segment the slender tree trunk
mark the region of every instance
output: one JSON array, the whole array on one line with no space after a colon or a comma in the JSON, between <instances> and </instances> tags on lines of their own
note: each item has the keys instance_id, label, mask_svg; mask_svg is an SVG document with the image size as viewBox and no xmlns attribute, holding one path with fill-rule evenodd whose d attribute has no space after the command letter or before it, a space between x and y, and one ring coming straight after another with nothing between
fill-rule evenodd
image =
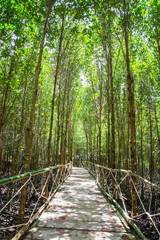
<instances>
[{"instance_id":1,"label":"slender tree trunk","mask_svg":"<svg viewBox=\"0 0 160 240\"><path fill-rule=\"evenodd\" d=\"M109 61L110 69L109 67L110 73L109 71L110 76L111 88L111 133L112 137L111 148L112 167L114 169L116 168L115 153L115 122L114 105L114 96L113 83L112 66L112 54L111 37L111 28L109 31ZM111 19L110 20L111 22Z\"/></svg>"},{"instance_id":2,"label":"slender tree trunk","mask_svg":"<svg viewBox=\"0 0 160 240\"><path fill-rule=\"evenodd\" d=\"M44 129L43 133L42 148L42 155L41 168L44 168L45 166L46 152L46 131L47 119L45 114L44 123Z\"/></svg>"},{"instance_id":3,"label":"slender tree trunk","mask_svg":"<svg viewBox=\"0 0 160 240\"><path fill-rule=\"evenodd\" d=\"M129 46L128 35L128 11L126 8L126 0L123 0L124 8L124 28L125 40L126 56L127 74L128 95L129 109L130 127L131 134L130 139L131 161L131 169L135 174L136 170L136 136L135 119L135 115L134 96L134 83L133 79L131 75L130 68ZM134 177L132 178L133 182L131 186L132 202L132 217L137 215L137 198L136 191L134 187L135 184L136 186L136 178Z\"/></svg>"},{"instance_id":4,"label":"slender tree trunk","mask_svg":"<svg viewBox=\"0 0 160 240\"><path fill-rule=\"evenodd\" d=\"M97 136L97 163L98 165L99 155L99 133Z\"/></svg>"},{"instance_id":5,"label":"slender tree trunk","mask_svg":"<svg viewBox=\"0 0 160 240\"><path fill-rule=\"evenodd\" d=\"M126 97L125 90L123 94L122 105L122 110L123 108L122 113L122 122L121 127L123 142L122 147L123 145L123 164L125 170L126 168L127 150L126 137L125 132L126 134L126 124L127 126L125 119L125 109Z\"/></svg>"},{"instance_id":6,"label":"slender tree trunk","mask_svg":"<svg viewBox=\"0 0 160 240\"><path fill-rule=\"evenodd\" d=\"M69 98L69 110L68 108L69 112L68 125L68 163L72 161L72 154L71 156L72 148L71 150L72 146L72 107L73 107L72 103L72 99L70 100Z\"/></svg>"},{"instance_id":7,"label":"slender tree trunk","mask_svg":"<svg viewBox=\"0 0 160 240\"><path fill-rule=\"evenodd\" d=\"M108 126L106 138L107 139L106 142L106 151L107 157L106 155L108 167L111 167L111 160L110 143L110 64L109 57L107 53L106 44L107 43L103 42L103 47L105 52L105 56L107 69L107 79L106 83L107 99L107 126ZM106 32L106 29L105 30Z\"/></svg>"},{"instance_id":8,"label":"slender tree trunk","mask_svg":"<svg viewBox=\"0 0 160 240\"><path fill-rule=\"evenodd\" d=\"M59 96L58 101L57 116L58 116L57 123L57 140L56 155L56 165L60 164L59 163L59 149L60 135L60 96L61 86L59 82Z\"/></svg>"},{"instance_id":9,"label":"slender tree trunk","mask_svg":"<svg viewBox=\"0 0 160 240\"><path fill-rule=\"evenodd\" d=\"M89 161L92 162L92 125L90 112L89 114Z\"/></svg>"},{"instance_id":10,"label":"slender tree trunk","mask_svg":"<svg viewBox=\"0 0 160 240\"><path fill-rule=\"evenodd\" d=\"M70 156L71 156L70 160L72 163L73 159L73 139L74 141L72 134L71 136L71 152ZM73 128L74 130L74 127Z\"/></svg>"},{"instance_id":11,"label":"slender tree trunk","mask_svg":"<svg viewBox=\"0 0 160 240\"><path fill-rule=\"evenodd\" d=\"M66 152L67 148L67 136L69 125L69 113L70 115L69 110L69 100L70 92L70 88L68 85L67 100L67 108L66 112L67 110L66 116L66 120L65 133L64 148L64 162L66 165L67 161L67 150Z\"/></svg>"},{"instance_id":12,"label":"slender tree trunk","mask_svg":"<svg viewBox=\"0 0 160 240\"><path fill-rule=\"evenodd\" d=\"M158 144L158 157L159 161L158 161L160 164L160 136L159 132L158 123L157 115L156 106L154 106L154 108L155 119L156 125L157 134ZM158 170L160 174L160 167L158 164Z\"/></svg>"},{"instance_id":13,"label":"slender tree trunk","mask_svg":"<svg viewBox=\"0 0 160 240\"><path fill-rule=\"evenodd\" d=\"M130 160L129 162L130 158L129 156L130 154L130 147L129 149L130 143L130 125L129 114L129 110L128 108L127 115L127 139L126 146L127 150L126 154L125 169L128 170L130 169ZM130 191L129 186L129 179L127 176L126 183L126 194L128 198L129 196L129 189Z\"/></svg>"},{"instance_id":14,"label":"slender tree trunk","mask_svg":"<svg viewBox=\"0 0 160 240\"><path fill-rule=\"evenodd\" d=\"M68 81L66 76L65 83L64 94L63 98L62 109L62 114L61 119L62 117L61 122L61 142L60 157L60 163L63 164L64 164L64 157L63 159L64 155L64 142L65 138L64 140L65 136L64 130L65 110L65 105L66 105L65 103L66 99L67 85Z\"/></svg>"},{"instance_id":15,"label":"slender tree trunk","mask_svg":"<svg viewBox=\"0 0 160 240\"><path fill-rule=\"evenodd\" d=\"M41 110L41 106L39 103L38 116L37 129L36 133L37 131L36 142L36 149L35 158L34 169L35 171L38 170L39 164L39 153L40 155L39 146L39 141L40 135L39 137L40 133L40 122ZM34 179L34 184L36 185L37 180L37 176L35 176Z\"/></svg>"},{"instance_id":16,"label":"slender tree trunk","mask_svg":"<svg viewBox=\"0 0 160 240\"><path fill-rule=\"evenodd\" d=\"M137 150L137 174L140 175L141 174L140 167L140 153L139 148L140 148L138 143ZM138 106L137 109L137 113L138 111L137 116L138 114L137 119L137 126L138 136L142 135L141 134L140 118L140 110Z\"/></svg>"},{"instance_id":17,"label":"slender tree trunk","mask_svg":"<svg viewBox=\"0 0 160 240\"><path fill-rule=\"evenodd\" d=\"M125 170L126 168L125 169L126 159L126 150L125 135L125 127L123 123L122 122L121 127L122 137L123 141L122 139L123 153L122 157L123 159L123 164ZM123 120L121 121L123 122ZM123 118L124 120L124 117Z\"/></svg>"},{"instance_id":18,"label":"slender tree trunk","mask_svg":"<svg viewBox=\"0 0 160 240\"><path fill-rule=\"evenodd\" d=\"M9 82L6 84L6 88L4 93L4 97L3 95L2 100L0 104L0 151L2 155L3 149L1 139L2 134L2 130L6 122L6 117L7 103L9 92L9 84L11 80L11 75L14 69L14 60L15 62L14 56L11 61L10 69L9 71L8 78ZM3 164L3 159L1 155L0 157L0 179L2 178Z\"/></svg>"},{"instance_id":19,"label":"slender tree trunk","mask_svg":"<svg viewBox=\"0 0 160 240\"><path fill-rule=\"evenodd\" d=\"M56 160L55 164L58 165L59 163L59 150L60 134L60 111L61 97L60 98L61 92L61 80L59 83L59 95L58 99L57 114L58 117L57 122L57 140L56 145L57 143L56 148ZM58 179L56 179L55 185L57 186ZM56 169L56 174L57 176L58 169Z\"/></svg>"},{"instance_id":20,"label":"slender tree trunk","mask_svg":"<svg viewBox=\"0 0 160 240\"><path fill-rule=\"evenodd\" d=\"M88 147L89 143L88 144L89 140L88 142L88 136L86 137L87 139L87 161L89 161L88 151L89 149L89 145Z\"/></svg>"},{"instance_id":21,"label":"slender tree trunk","mask_svg":"<svg viewBox=\"0 0 160 240\"><path fill-rule=\"evenodd\" d=\"M0 179L2 179L2 173L3 159L3 153L2 144L0 141Z\"/></svg>"},{"instance_id":22,"label":"slender tree trunk","mask_svg":"<svg viewBox=\"0 0 160 240\"><path fill-rule=\"evenodd\" d=\"M21 116L20 127L18 135L18 139L17 141L15 157L13 159L11 166L11 175L13 176L18 174L18 164L19 152L22 139L23 130L24 126L24 109L26 96L27 82L27 78L26 80L24 90L22 103ZM13 186L15 190L16 188L16 184L11 184L10 191L9 199L11 198L13 190ZM9 209L11 212L12 205L11 207L12 201L9 205Z\"/></svg>"},{"instance_id":23,"label":"slender tree trunk","mask_svg":"<svg viewBox=\"0 0 160 240\"><path fill-rule=\"evenodd\" d=\"M71 118L69 118L69 122L68 133L68 162L71 162L71 149L72 135L71 122Z\"/></svg>"},{"instance_id":24,"label":"slender tree trunk","mask_svg":"<svg viewBox=\"0 0 160 240\"><path fill-rule=\"evenodd\" d=\"M59 42L59 46L57 60L55 76L54 86L53 93L52 101L51 112L50 125L50 129L48 143L48 150L47 163L47 167L49 167L51 163L51 146L52 136L53 128L54 112L55 103L56 91L57 83L59 70L60 60L62 45L63 38L64 24L64 15L62 19L62 24L60 37ZM48 197L48 193L49 181L47 181L45 191L45 195L47 199ZM49 174L47 171L46 176L47 179L49 175Z\"/></svg>"},{"instance_id":25,"label":"slender tree trunk","mask_svg":"<svg viewBox=\"0 0 160 240\"><path fill-rule=\"evenodd\" d=\"M8 84L7 82L5 91L4 96L4 98L3 96L1 105L0 114L0 137L2 132L2 128L4 125L6 120L5 117L6 117L7 103L9 92L10 84L12 73L14 69L15 61L15 57L13 57L11 61L11 63L8 76Z\"/></svg>"},{"instance_id":26,"label":"slender tree trunk","mask_svg":"<svg viewBox=\"0 0 160 240\"><path fill-rule=\"evenodd\" d=\"M102 160L101 145L101 133L102 129L101 124L102 110L102 81L100 78L100 84L99 88L100 92L100 98L99 113L99 155L98 164L102 165L100 164L102 164Z\"/></svg>"},{"instance_id":27,"label":"slender tree trunk","mask_svg":"<svg viewBox=\"0 0 160 240\"><path fill-rule=\"evenodd\" d=\"M93 163L95 163L96 155L96 121L95 119L94 128L94 134L93 147Z\"/></svg>"},{"instance_id":28,"label":"slender tree trunk","mask_svg":"<svg viewBox=\"0 0 160 240\"><path fill-rule=\"evenodd\" d=\"M130 146L129 148L130 144L130 125L129 112L129 108L127 112L128 113L127 122L127 151L126 166L126 170L129 170L130 166L130 156L129 158L130 154Z\"/></svg>"},{"instance_id":29,"label":"slender tree trunk","mask_svg":"<svg viewBox=\"0 0 160 240\"><path fill-rule=\"evenodd\" d=\"M111 142L111 165L112 169L114 169L116 168L115 151L115 121L114 104L114 96L113 83L112 66L112 54L111 31L111 20L110 13L109 14L109 31L108 35L109 45L109 75L110 79L111 93L111 137L112 135ZM115 181L113 177L112 179L112 191L114 191L115 187ZM110 11L110 9L108 10ZM113 197L115 197L114 195ZM114 173L113 174L114 176Z\"/></svg>"},{"instance_id":30,"label":"slender tree trunk","mask_svg":"<svg viewBox=\"0 0 160 240\"><path fill-rule=\"evenodd\" d=\"M49 15L52 8L53 3L55 2L54 0L50 0L49 3L47 11L46 18L43 30L42 38L40 46L40 50L39 55L37 67L36 66L35 80L32 98L31 109L30 116L30 120L28 128L26 130L26 137L25 135L26 143L25 153L24 168L24 172L28 172L29 171L31 155L32 146L33 136L33 130L35 114L36 105L38 90L39 79L39 75L41 70L41 65L43 50L44 46L45 36L47 31L47 27ZM26 199L27 189L27 185L25 185L22 190L21 193L20 207L19 214L19 223L23 223L24 219L25 211ZM24 181L22 181L22 184L24 184Z\"/></svg>"},{"instance_id":31,"label":"slender tree trunk","mask_svg":"<svg viewBox=\"0 0 160 240\"><path fill-rule=\"evenodd\" d=\"M142 126L143 122L143 116L142 101L141 104L141 151L140 155L141 161L141 175L144 179L144 170L143 155L143 124ZM144 197L144 184L142 180L141 193L142 200Z\"/></svg>"},{"instance_id":32,"label":"slender tree trunk","mask_svg":"<svg viewBox=\"0 0 160 240\"><path fill-rule=\"evenodd\" d=\"M108 157L107 156L108 159L108 167L111 167L111 161L110 146L110 102L108 102L108 142L107 143L108 147L107 151L108 155L107 153Z\"/></svg>"},{"instance_id":33,"label":"slender tree trunk","mask_svg":"<svg viewBox=\"0 0 160 240\"><path fill-rule=\"evenodd\" d=\"M48 161L47 165L49 166L50 165L51 151L51 145L52 135L53 125L54 113L55 99L56 95L56 91L58 76L59 70L60 60L62 45L63 38L64 24L64 17L63 15L62 24L60 38L59 43L59 47L57 59L56 69L54 85L52 101L51 114L50 126L50 130L48 144Z\"/></svg>"},{"instance_id":34,"label":"slender tree trunk","mask_svg":"<svg viewBox=\"0 0 160 240\"><path fill-rule=\"evenodd\" d=\"M108 167L111 167L111 155L110 148L111 150L110 140L111 142L110 137L111 139L110 135L111 137L110 128L110 111L111 113L110 104L110 75L109 77L110 67L109 58L106 59L107 63L107 70L108 74L107 85L107 106L108 110L107 114L108 118L107 116L108 133L107 149L107 155Z\"/></svg>"},{"instance_id":35,"label":"slender tree trunk","mask_svg":"<svg viewBox=\"0 0 160 240\"><path fill-rule=\"evenodd\" d=\"M150 130L150 160L149 167L150 181L153 182L154 170L154 166L153 151L153 144L152 129L152 120L151 111L151 107L149 103L149 116Z\"/></svg>"},{"instance_id":36,"label":"slender tree trunk","mask_svg":"<svg viewBox=\"0 0 160 240\"><path fill-rule=\"evenodd\" d=\"M116 103L115 101L116 107L116 112L117 120L117 124L118 130L117 128L118 136L118 155L117 164L116 168L121 169L121 148L123 140L122 137L122 121L121 117L122 119L121 107L121 103L120 94L119 97L119 105L116 97ZM118 181L119 183L120 179L121 174L119 172L118 174ZM119 112L120 109L120 114Z\"/></svg>"},{"instance_id":37,"label":"slender tree trunk","mask_svg":"<svg viewBox=\"0 0 160 240\"><path fill-rule=\"evenodd\" d=\"M158 36L156 40L157 41L158 49L158 57L159 69L159 73L160 71L160 41ZM157 31L158 33L158 29L156 29ZM156 26L156 28L157 28L157 27Z\"/></svg>"},{"instance_id":38,"label":"slender tree trunk","mask_svg":"<svg viewBox=\"0 0 160 240\"><path fill-rule=\"evenodd\" d=\"M19 134L19 137L17 141L16 152L14 160L12 164L12 176L17 174L18 172L18 163L19 151L22 139L23 130L24 126L24 111L26 96L27 82L27 78L26 80L24 90L22 104L21 115L21 119L19 132L18 136Z\"/></svg>"}]
</instances>

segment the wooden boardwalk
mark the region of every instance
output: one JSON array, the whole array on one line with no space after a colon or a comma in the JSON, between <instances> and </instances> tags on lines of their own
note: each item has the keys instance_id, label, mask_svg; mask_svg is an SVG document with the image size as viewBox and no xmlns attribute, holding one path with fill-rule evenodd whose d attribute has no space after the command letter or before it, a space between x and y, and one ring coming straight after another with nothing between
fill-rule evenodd
<instances>
[{"instance_id":1,"label":"wooden boardwalk","mask_svg":"<svg viewBox=\"0 0 160 240\"><path fill-rule=\"evenodd\" d=\"M109 204L96 185L94 180L90 174L86 170L82 168L76 168L74 167L71 175L56 194L50 203L48 207L34 224L27 234L24 239L27 240L59 240L57 239L64 240L95 240L93 239L99 240L103 239L108 240L121 240L119 239L127 240L131 239L137 240L138 238L132 235L129 229L126 228L124 222L119 214L111 204Z\"/></svg>"}]
</instances>

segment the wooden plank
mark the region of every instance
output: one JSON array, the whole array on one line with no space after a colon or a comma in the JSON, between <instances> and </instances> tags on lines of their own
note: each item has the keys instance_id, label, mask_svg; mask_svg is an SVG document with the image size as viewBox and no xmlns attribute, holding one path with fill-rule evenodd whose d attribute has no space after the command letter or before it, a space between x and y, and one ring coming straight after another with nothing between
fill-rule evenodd
<instances>
[{"instance_id":1,"label":"wooden plank","mask_svg":"<svg viewBox=\"0 0 160 240\"><path fill-rule=\"evenodd\" d=\"M100 239L107 240L131 240L135 239L132 234L126 233L105 232L98 231L76 230L57 229L50 229L49 231L45 229L38 229L38 230L34 232L30 232L25 240L29 240L33 239L40 240L44 239L47 240L88 240L102 240Z\"/></svg>"},{"instance_id":2,"label":"wooden plank","mask_svg":"<svg viewBox=\"0 0 160 240\"><path fill-rule=\"evenodd\" d=\"M138 238L133 235L130 230L125 228L124 223L120 215L112 205L107 202L106 198L102 195L95 182L91 175L85 170L81 168L73 168L73 172L61 188L59 192L57 192L55 196L50 203L47 208L36 222L29 231L24 240L35 239L40 240L45 239L49 240L60 239L85 240L100 239L98 240L104 239L117 240L124 239L122 240L128 239L137 240Z\"/></svg>"}]
</instances>

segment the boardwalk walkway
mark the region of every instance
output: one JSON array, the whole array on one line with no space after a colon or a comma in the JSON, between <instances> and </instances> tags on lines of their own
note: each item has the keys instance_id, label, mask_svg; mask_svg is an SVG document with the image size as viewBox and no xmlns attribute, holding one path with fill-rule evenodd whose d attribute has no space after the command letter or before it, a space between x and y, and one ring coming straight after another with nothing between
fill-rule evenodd
<instances>
[{"instance_id":1,"label":"boardwalk walkway","mask_svg":"<svg viewBox=\"0 0 160 240\"><path fill-rule=\"evenodd\" d=\"M108 203L104 196L100 192L94 180L90 174L85 170L81 168L76 168L74 167L71 175L64 184L59 191L52 200L47 208L33 226L25 237L25 240L56 240L60 239L69 240L99 240L103 239L108 240L121 240L119 239L127 240L131 239L137 240L138 238L133 236L129 230L126 230L123 220L112 205Z\"/></svg>"}]
</instances>

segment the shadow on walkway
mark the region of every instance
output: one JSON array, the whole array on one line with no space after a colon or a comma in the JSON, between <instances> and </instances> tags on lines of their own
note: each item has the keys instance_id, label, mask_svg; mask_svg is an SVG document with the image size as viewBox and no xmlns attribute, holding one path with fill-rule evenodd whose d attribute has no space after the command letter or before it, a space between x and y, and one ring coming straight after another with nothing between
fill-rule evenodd
<instances>
[{"instance_id":1,"label":"shadow on walkway","mask_svg":"<svg viewBox=\"0 0 160 240\"><path fill-rule=\"evenodd\" d=\"M71 175L56 194L48 206L48 207L42 214L29 231L24 239L27 240L63 240L95 240L99 240L103 239L108 240L128 240L130 239L135 240L139 239L131 233L130 229L126 227L120 215L113 206L109 203L107 201L98 188L93 178L85 169L81 168L76 168L74 167Z\"/></svg>"}]
</instances>

